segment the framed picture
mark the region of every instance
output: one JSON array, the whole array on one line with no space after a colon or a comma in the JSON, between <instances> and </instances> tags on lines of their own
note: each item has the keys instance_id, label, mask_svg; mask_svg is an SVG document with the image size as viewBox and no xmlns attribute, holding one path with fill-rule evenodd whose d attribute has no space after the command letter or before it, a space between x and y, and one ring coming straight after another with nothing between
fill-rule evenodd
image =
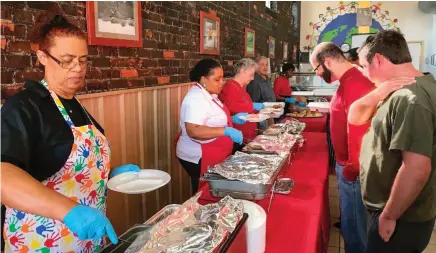
<instances>
[{"instance_id":1,"label":"framed picture","mask_svg":"<svg viewBox=\"0 0 436 253\"><path fill-rule=\"evenodd\" d=\"M208 13L200 11L200 54L216 55L220 55L220 18L213 14Z\"/></svg>"},{"instance_id":2,"label":"framed picture","mask_svg":"<svg viewBox=\"0 0 436 253\"><path fill-rule=\"evenodd\" d=\"M274 59L275 57L275 51L276 41L274 37L269 36L268 45L268 56L270 59Z\"/></svg>"},{"instance_id":3,"label":"framed picture","mask_svg":"<svg viewBox=\"0 0 436 253\"><path fill-rule=\"evenodd\" d=\"M283 42L283 60L288 60L288 44L287 42Z\"/></svg>"},{"instance_id":4,"label":"framed picture","mask_svg":"<svg viewBox=\"0 0 436 253\"><path fill-rule=\"evenodd\" d=\"M244 56L247 57L254 57L255 55L255 31L251 29L247 28L245 28L245 45Z\"/></svg>"},{"instance_id":5,"label":"framed picture","mask_svg":"<svg viewBox=\"0 0 436 253\"><path fill-rule=\"evenodd\" d=\"M142 31L141 2L115 1L88 1L86 3L88 38L89 45L119 46L120 47L142 47Z\"/></svg>"}]
</instances>

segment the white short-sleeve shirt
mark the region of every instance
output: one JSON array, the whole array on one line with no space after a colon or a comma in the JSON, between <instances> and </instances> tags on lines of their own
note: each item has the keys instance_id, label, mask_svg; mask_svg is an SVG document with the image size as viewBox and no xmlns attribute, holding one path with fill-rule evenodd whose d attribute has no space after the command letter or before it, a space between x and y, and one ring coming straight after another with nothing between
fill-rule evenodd
<instances>
[{"instance_id":1,"label":"white short-sleeve shirt","mask_svg":"<svg viewBox=\"0 0 436 253\"><path fill-rule=\"evenodd\" d=\"M193 163L198 163L202 156L201 143L207 143L216 139L213 139L204 141L196 140L195 141L188 136L186 131L185 122L200 125L212 127L224 127L228 126L227 116L222 108L223 104L219 101L217 97L211 95L205 90L195 85L188 92L184 98L181 106L180 119L180 125L182 133L177 144L176 153L178 158ZM217 102L216 104L213 100Z\"/></svg>"}]
</instances>

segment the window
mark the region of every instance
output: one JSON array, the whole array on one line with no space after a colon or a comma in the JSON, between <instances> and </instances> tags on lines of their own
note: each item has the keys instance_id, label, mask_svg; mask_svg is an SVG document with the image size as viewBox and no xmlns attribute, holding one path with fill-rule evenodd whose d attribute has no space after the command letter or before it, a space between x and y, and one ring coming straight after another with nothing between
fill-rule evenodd
<instances>
[{"instance_id":1,"label":"window","mask_svg":"<svg viewBox=\"0 0 436 253\"><path fill-rule=\"evenodd\" d=\"M265 1L265 6L270 9L274 11L277 11L277 1Z\"/></svg>"},{"instance_id":2,"label":"window","mask_svg":"<svg viewBox=\"0 0 436 253\"><path fill-rule=\"evenodd\" d=\"M294 2L292 5L291 14L292 12L292 23L294 30L299 30L299 19L298 15L299 11L299 7L297 2Z\"/></svg>"}]
</instances>

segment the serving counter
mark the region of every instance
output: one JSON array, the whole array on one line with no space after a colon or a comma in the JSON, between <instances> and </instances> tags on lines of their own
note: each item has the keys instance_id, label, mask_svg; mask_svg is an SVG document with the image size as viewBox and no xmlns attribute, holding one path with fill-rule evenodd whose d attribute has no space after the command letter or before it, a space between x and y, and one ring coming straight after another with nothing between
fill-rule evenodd
<instances>
[{"instance_id":1,"label":"serving counter","mask_svg":"<svg viewBox=\"0 0 436 253\"><path fill-rule=\"evenodd\" d=\"M326 252L328 247L329 234L330 230L330 220L328 198L328 150L326 140L326 134L317 132L304 132L303 135L306 140L304 145L293 156L290 163L286 163L283 167L281 171L283 177L288 177L294 179L294 186L292 192L287 195L281 195L275 194L267 217L266 230L266 253L280 253L284 252L291 253L309 253ZM210 195L208 184L198 190L203 192L199 200L200 204L207 204L217 202L220 198L215 198ZM266 212L268 210L269 198L255 202L263 207Z\"/></svg>"}]
</instances>

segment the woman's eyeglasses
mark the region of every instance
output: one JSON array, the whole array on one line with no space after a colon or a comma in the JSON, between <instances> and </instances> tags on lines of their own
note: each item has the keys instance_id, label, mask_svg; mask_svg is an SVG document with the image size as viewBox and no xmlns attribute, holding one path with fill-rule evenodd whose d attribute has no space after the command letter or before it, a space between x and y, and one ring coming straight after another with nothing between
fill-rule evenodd
<instances>
[{"instance_id":1,"label":"woman's eyeglasses","mask_svg":"<svg viewBox=\"0 0 436 253\"><path fill-rule=\"evenodd\" d=\"M61 67L65 69L71 69L75 68L78 64L82 67L80 68L86 68L90 66L90 62L88 58L89 57L86 57L82 59L81 58L78 62L73 60L69 61L61 61L53 56L49 53L46 51L43 52L47 55Z\"/></svg>"}]
</instances>

